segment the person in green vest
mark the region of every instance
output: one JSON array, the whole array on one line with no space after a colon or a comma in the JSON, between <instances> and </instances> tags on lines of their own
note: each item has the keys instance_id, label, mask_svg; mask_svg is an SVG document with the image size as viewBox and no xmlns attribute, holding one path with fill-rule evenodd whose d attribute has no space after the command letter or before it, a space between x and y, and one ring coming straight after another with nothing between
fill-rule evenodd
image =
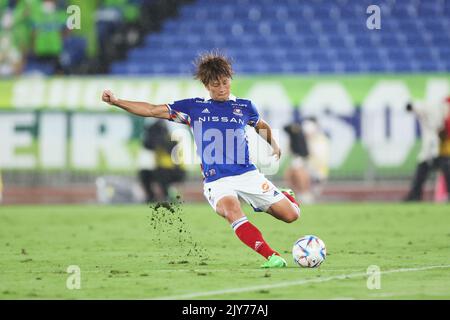
<instances>
[{"instance_id":1,"label":"person in green vest","mask_svg":"<svg viewBox=\"0 0 450 320\"><path fill-rule=\"evenodd\" d=\"M60 61L60 56L63 50L64 37L68 35L68 30L66 27L66 13L58 8L55 0L45 0L40 3L40 5L32 6L33 41L33 53L38 61L51 63L55 69L56 74L62 72Z\"/></svg>"},{"instance_id":2,"label":"person in green vest","mask_svg":"<svg viewBox=\"0 0 450 320\"><path fill-rule=\"evenodd\" d=\"M30 46L32 42L32 17L33 7L37 7L40 3L40 1L24 0L20 1L16 1L13 11L13 32L14 42L18 49L25 55L29 54L32 48Z\"/></svg>"}]
</instances>

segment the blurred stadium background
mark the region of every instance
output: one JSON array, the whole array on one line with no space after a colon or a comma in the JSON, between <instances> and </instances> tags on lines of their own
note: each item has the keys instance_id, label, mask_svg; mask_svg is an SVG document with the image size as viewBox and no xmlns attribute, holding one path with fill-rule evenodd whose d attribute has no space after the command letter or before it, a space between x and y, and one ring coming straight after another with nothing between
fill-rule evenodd
<instances>
[{"instance_id":1,"label":"blurred stadium background","mask_svg":"<svg viewBox=\"0 0 450 320\"><path fill-rule=\"evenodd\" d=\"M379 1L365 0L112 0L82 1L0 0L1 36L0 47L0 170L3 181L2 203L91 203L105 201L98 192L100 188L119 202L138 201L143 198L137 179L137 170L145 165L145 153L140 144L145 119L131 116L108 106L100 101L101 90L109 87L121 98L163 103L204 93L202 86L192 79L192 61L202 50L219 49L234 59L235 76L232 92L237 96L254 100L269 123L280 131L281 146L285 151L280 171L271 178L282 186L283 172L290 160L288 141L282 127L294 120L315 116L330 139L329 175L318 201L400 201L407 192L413 174L420 145L420 131L416 119L405 111L407 101L438 102L450 94L450 1L388 0ZM199 164L187 165L187 181L177 188L186 201L203 201ZM371 14L366 10L373 3L381 8L381 29L369 29L366 23ZM426 199L433 199L434 180L426 186ZM171 130L180 126L169 124Z\"/></svg>"}]
</instances>

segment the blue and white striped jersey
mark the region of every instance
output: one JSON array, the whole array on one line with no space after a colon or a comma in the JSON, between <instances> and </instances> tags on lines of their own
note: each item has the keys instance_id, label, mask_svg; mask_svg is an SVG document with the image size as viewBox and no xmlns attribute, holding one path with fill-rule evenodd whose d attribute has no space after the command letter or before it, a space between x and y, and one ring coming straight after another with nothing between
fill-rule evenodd
<instances>
[{"instance_id":1,"label":"blue and white striped jersey","mask_svg":"<svg viewBox=\"0 0 450 320\"><path fill-rule=\"evenodd\" d=\"M256 169L255 165L250 162L249 155L248 142L245 130L245 125L255 126L259 120L259 114L255 106L250 100L239 99L231 95L229 101L216 101L212 99L196 98L180 100L168 105L170 116L169 120L189 125L192 131L196 145L197 153L201 159L202 165L202 171L206 182L210 182L228 176L238 175Z\"/></svg>"}]
</instances>

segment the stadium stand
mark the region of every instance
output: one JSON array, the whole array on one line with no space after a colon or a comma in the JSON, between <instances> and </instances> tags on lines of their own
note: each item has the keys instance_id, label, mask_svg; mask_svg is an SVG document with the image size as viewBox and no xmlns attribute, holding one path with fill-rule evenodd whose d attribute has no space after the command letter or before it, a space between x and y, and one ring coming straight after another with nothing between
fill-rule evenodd
<instances>
[{"instance_id":1,"label":"stadium stand","mask_svg":"<svg viewBox=\"0 0 450 320\"><path fill-rule=\"evenodd\" d=\"M160 31L147 34L141 46L129 50L127 58L112 64L110 72L114 74L134 74L151 75L155 74L184 75L191 73L191 62L200 51L217 48L226 51L235 61L235 71L242 74L275 73L317 73L436 72L450 71L450 1L439 1L398 0L382 1L381 8L381 30L369 30L366 26L367 8L372 2L368 0L311 1L291 0L238 0L232 3L226 0L198 0L193 3L185 4L179 8L179 14L175 17L165 20Z\"/></svg>"}]
</instances>

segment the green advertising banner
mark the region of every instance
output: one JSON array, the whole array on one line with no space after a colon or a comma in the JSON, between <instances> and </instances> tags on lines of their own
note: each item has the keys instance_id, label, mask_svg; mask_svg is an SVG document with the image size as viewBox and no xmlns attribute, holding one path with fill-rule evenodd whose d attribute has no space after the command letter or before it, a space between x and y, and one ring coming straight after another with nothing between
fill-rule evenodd
<instances>
[{"instance_id":1,"label":"green advertising banner","mask_svg":"<svg viewBox=\"0 0 450 320\"><path fill-rule=\"evenodd\" d=\"M186 78L158 78L124 77L22 77L15 79L0 80L0 108L17 109L37 108L104 111L107 107L98 99L99 95L104 88L109 88L115 91L120 97L139 99L162 103L194 96L200 96L206 93L203 87L199 82ZM267 90L277 98L288 102L294 107L298 107L315 92L332 87L339 87L355 107L361 105L371 92L379 86L385 84L393 84L404 88L411 99L426 99L440 92L447 93L450 79L450 74L436 74L422 75L411 74L406 75L357 75L333 76L265 76L246 77L236 76L232 85L234 96L252 98L256 95L261 95L261 99L267 100L267 94L260 94Z\"/></svg>"},{"instance_id":2,"label":"green advertising banner","mask_svg":"<svg viewBox=\"0 0 450 320\"><path fill-rule=\"evenodd\" d=\"M98 170L131 172L145 163L145 151L142 151L140 139L144 120L101 102L101 91L109 87L119 98L157 103L169 103L175 100L191 97L202 97L208 95L201 84L191 79L181 78L91 77L49 78L31 77L5 80L0 80L0 169L5 170ZM427 75L313 76L277 76L235 77L231 90L235 96L253 100L262 116L275 130L285 155L277 170L269 170L268 174L280 174L290 160L287 135L282 130L283 126L297 119L315 116L329 139L328 165L332 176L339 177L390 176L409 175L414 166L420 142L416 119L404 109L408 101L416 102L439 103L450 93L450 75ZM168 123L174 139L182 146L188 168L197 172L198 166L188 128L180 124Z\"/></svg>"}]
</instances>

